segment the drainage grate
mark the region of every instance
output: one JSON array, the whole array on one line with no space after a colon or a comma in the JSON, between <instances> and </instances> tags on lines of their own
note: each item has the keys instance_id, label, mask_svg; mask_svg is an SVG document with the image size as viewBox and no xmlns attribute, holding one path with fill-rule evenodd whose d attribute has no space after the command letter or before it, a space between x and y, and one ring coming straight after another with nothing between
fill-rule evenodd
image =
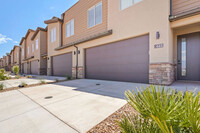
<instances>
[{"instance_id":1,"label":"drainage grate","mask_svg":"<svg viewBox=\"0 0 200 133\"><path fill-rule=\"evenodd\" d=\"M101 84L96 84L98 86Z\"/></svg>"},{"instance_id":2,"label":"drainage grate","mask_svg":"<svg viewBox=\"0 0 200 133\"><path fill-rule=\"evenodd\" d=\"M54 97L52 96L48 96L43 99L50 99Z\"/></svg>"}]
</instances>

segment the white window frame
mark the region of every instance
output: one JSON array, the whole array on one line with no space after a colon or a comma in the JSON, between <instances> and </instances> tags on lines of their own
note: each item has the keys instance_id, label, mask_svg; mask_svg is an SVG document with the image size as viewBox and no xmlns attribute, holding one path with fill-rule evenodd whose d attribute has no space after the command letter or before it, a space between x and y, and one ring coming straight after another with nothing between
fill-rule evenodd
<instances>
[{"instance_id":1,"label":"white window frame","mask_svg":"<svg viewBox=\"0 0 200 133\"><path fill-rule=\"evenodd\" d=\"M54 28L50 31L50 42L52 43L56 41L56 27Z\"/></svg>"},{"instance_id":2,"label":"white window frame","mask_svg":"<svg viewBox=\"0 0 200 133\"><path fill-rule=\"evenodd\" d=\"M70 37L74 35L74 26L75 28L74 24L75 26L74 19L71 19L70 21L66 23L66 37ZM68 24L70 29L69 30L70 33L68 35Z\"/></svg>"},{"instance_id":3,"label":"white window frame","mask_svg":"<svg viewBox=\"0 0 200 133\"><path fill-rule=\"evenodd\" d=\"M120 1L120 10L123 10L128 8L134 5L143 1L144 0L138 0L140 1L136 0L132 0L132 4L128 6L127 7L122 9L122 0L118 0Z\"/></svg>"},{"instance_id":4,"label":"white window frame","mask_svg":"<svg viewBox=\"0 0 200 133\"><path fill-rule=\"evenodd\" d=\"M87 21L88 28L91 28L97 25L102 24L103 20L103 5L102 1L100 2L88 9L87 14L87 16L88 20L87 18L88 22ZM95 20L96 16L96 10L95 12L97 5L98 7L101 3L102 8L101 13L101 22L97 24L96 22L96 18ZM89 26L89 11L91 10L94 9L94 25L93 26Z\"/></svg>"},{"instance_id":5,"label":"white window frame","mask_svg":"<svg viewBox=\"0 0 200 133\"><path fill-rule=\"evenodd\" d=\"M38 50L38 40L39 39L35 40L35 50Z\"/></svg>"}]
</instances>

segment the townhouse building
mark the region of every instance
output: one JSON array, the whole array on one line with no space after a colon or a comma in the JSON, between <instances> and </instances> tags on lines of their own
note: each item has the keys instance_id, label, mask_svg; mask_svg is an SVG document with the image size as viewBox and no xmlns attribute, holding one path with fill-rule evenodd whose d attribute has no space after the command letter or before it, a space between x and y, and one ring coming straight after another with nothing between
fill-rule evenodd
<instances>
[{"instance_id":1,"label":"townhouse building","mask_svg":"<svg viewBox=\"0 0 200 133\"><path fill-rule=\"evenodd\" d=\"M2 66L5 70L6 66L6 56L3 56L2 61L3 59Z\"/></svg>"},{"instance_id":2,"label":"townhouse building","mask_svg":"<svg viewBox=\"0 0 200 133\"><path fill-rule=\"evenodd\" d=\"M0 69L3 68L3 61L1 57L0 60Z\"/></svg>"},{"instance_id":3,"label":"townhouse building","mask_svg":"<svg viewBox=\"0 0 200 133\"><path fill-rule=\"evenodd\" d=\"M42 28L38 27L36 30L36 31L29 29L25 37L21 39L20 45L22 50L21 54L22 68L22 73L28 74L41 75L46 75L47 73L47 35L47 28Z\"/></svg>"},{"instance_id":4,"label":"townhouse building","mask_svg":"<svg viewBox=\"0 0 200 133\"><path fill-rule=\"evenodd\" d=\"M87 0L79 0L77 3L61 15L61 19L54 17L52 19L44 21L48 26L48 75L64 76L71 75L75 78L82 78L97 79L146 83L169 85L171 84L176 80L185 80L200 81L200 61L194 61L200 52L199 50L200 44L200 1L194 0L187 1L179 0L168 0L164 1L158 0L103 0L97 0L93 1Z\"/></svg>"},{"instance_id":5,"label":"townhouse building","mask_svg":"<svg viewBox=\"0 0 200 133\"><path fill-rule=\"evenodd\" d=\"M21 64L21 60L20 62L21 58L20 53L20 47L16 45L15 47L14 45L14 47L10 54L11 58L10 56L11 62L11 70L13 66L19 66L20 68Z\"/></svg>"},{"instance_id":6,"label":"townhouse building","mask_svg":"<svg viewBox=\"0 0 200 133\"><path fill-rule=\"evenodd\" d=\"M6 55L5 68L6 71L11 71L11 58L10 53L7 53Z\"/></svg>"}]
</instances>

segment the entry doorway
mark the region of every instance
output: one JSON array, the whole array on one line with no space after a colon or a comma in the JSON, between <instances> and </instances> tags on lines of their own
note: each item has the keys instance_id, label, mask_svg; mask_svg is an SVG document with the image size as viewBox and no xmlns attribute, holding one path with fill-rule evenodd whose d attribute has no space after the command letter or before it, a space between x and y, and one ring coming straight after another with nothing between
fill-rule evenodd
<instances>
[{"instance_id":1,"label":"entry doorway","mask_svg":"<svg viewBox=\"0 0 200 133\"><path fill-rule=\"evenodd\" d=\"M198 33L193 33L185 35L178 36L178 60L177 65L178 71L177 69L178 75L177 76L178 80L183 80L196 81L200 81L200 32L196 32Z\"/></svg>"}]
</instances>

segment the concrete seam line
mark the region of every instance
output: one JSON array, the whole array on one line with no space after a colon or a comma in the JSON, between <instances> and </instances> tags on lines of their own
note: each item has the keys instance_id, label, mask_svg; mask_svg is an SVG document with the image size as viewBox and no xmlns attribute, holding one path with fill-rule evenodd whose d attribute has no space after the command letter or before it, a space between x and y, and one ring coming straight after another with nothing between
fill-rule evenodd
<instances>
[{"instance_id":1,"label":"concrete seam line","mask_svg":"<svg viewBox=\"0 0 200 133\"><path fill-rule=\"evenodd\" d=\"M19 90L18 89L19 92L28 98L33 102L37 104L42 108L48 112L56 118L58 119L65 124L71 128L79 133L81 133L81 132L77 130L79 129L77 129L71 125L61 119L48 110L37 102L31 98L30 97Z\"/></svg>"}]
</instances>

